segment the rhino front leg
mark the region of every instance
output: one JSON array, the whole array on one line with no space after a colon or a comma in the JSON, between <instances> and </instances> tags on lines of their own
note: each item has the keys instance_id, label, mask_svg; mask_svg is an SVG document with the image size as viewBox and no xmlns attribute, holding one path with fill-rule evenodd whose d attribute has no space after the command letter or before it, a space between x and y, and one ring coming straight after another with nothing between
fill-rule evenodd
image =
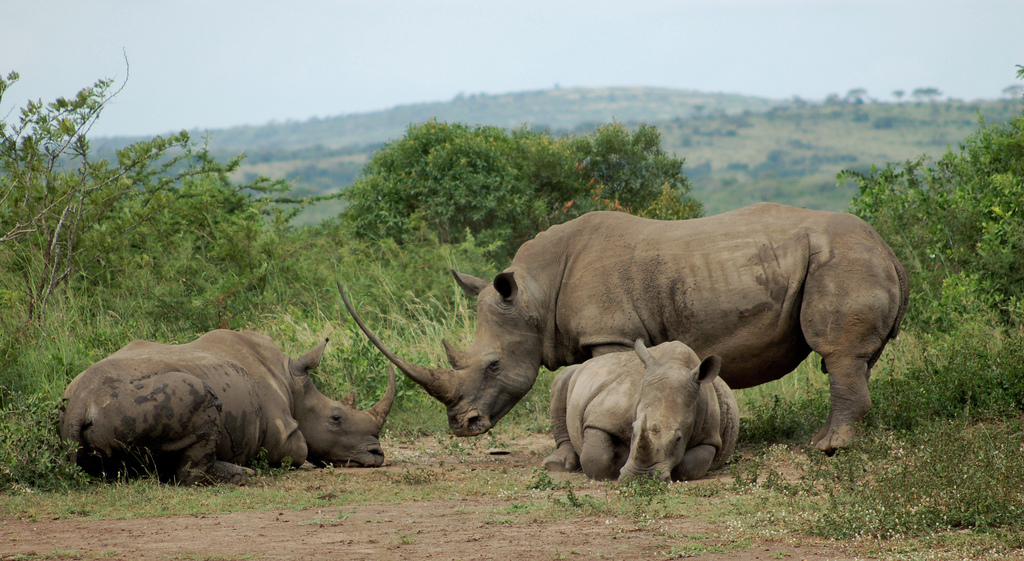
<instances>
[{"instance_id":1,"label":"rhino front leg","mask_svg":"<svg viewBox=\"0 0 1024 561\"><path fill-rule=\"evenodd\" d=\"M686 451L683 457L682 462L673 469L671 476L673 481L690 480L700 479L705 476L713 462L716 454L716 449L710 445L699 445Z\"/></svg>"},{"instance_id":2,"label":"rhino front leg","mask_svg":"<svg viewBox=\"0 0 1024 561\"><path fill-rule=\"evenodd\" d=\"M582 449L580 455L580 463L585 474L589 477L596 480L613 480L619 478L619 473L626 461L628 454L628 448L621 446L617 446L614 437L605 431L594 428L587 428L584 432Z\"/></svg>"},{"instance_id":3,"label":"rhino front leg","mask_svg":"<svg viewBox=\"0 0 1024 561\"><path fill-rule=\"evenodd\" d=\"M870 373L866 359L855 357L837 357L833 355L824 360L830 376L831 410L825 425L811 441L811 445L828 454L847 447L854 439L854 425L863 418L872 405L868 388L868 380Z\"/></svg>"},{"instance_id":4,"label":"rhino front leg","mask_svg":"<svg viewBox=\"0 0 1024 561\"><path fill-rule=\"evenodd\" d=\"M566 421L567 397L569 382L577 367L572 366L562 370L553 381L551 393L550 412L552 431L555 440L556 450L544 460L543 465L546 470L554 472L571 472L580 470L580 463L579 458L571 442Z\"/></svg>"}]
</instances>

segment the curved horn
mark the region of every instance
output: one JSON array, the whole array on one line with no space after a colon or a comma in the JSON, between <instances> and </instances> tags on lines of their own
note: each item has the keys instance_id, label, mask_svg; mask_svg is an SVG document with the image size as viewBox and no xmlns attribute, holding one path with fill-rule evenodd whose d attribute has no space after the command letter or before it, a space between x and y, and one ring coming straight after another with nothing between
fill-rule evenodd
<instances>
[{"instance_id":1,"label":"curved horn","mask_svg":"<svg viewBox=\"0 0 1024 561\"><path fill-rule=\"evenodd\" d=\"M421 367L406 360L391 351L363 322L348 299L339 281L337 287L346 308L364 334L385 356L407 376L426 390L433 397L446 405L452 404L455 399L454 371L449 369L430 369Z\"/></svg>"},{"instance_id":2,"label":"curved horn","mask_svg":"<svg viewBox=\"0 0 1024 561\"><path fill-rule=\"evenodd\" d=\"M388 383L386 391L381 400L366 411L378 424L378 431L382 426L390 411L396 396L397 392L396 376L394 366L388 365Z\"/></svg>"}]
</instances>

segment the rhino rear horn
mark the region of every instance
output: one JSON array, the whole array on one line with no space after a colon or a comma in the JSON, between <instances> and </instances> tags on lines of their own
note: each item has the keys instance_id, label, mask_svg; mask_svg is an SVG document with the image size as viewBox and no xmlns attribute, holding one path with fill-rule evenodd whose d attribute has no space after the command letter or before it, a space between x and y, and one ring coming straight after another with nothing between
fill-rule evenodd
<instances>
[{"instance_id":1,"label":"rhino rear horn","mask_svg":"<svg viewBox=\"0 0 1024 561\"><path fill-rule=\"evenodd\" d=\"M657 361L647 348L644 343L643 339L639 338L635 341L634 350L637 355L646 368L650 369Z\"/></svg>"},{"instance_id":2,"label":"rhino rear horn","mask_svg":"<svg viewBox=\"0 0 1024 561\"><path fill-rule=\"evenodd\" d=\"M446 405L451 405L456 399L455 395L456 387L455 371L450 369L430 369L419 366L408 361L391 351L366 325L361 319L348 299L341 285L337 282L337 287L346 308L365 336L396 366L408 377L426 390L433 397Z\"/></svg>"},{"instance_id":3,"label":"rhino rear horn","mask_svg":"<svg viewBox=\"0 0 1024 561\"><path fill-rule=\"evenodd\" d=\"M442 339L443 344L449 364L455 369L463 368L465 363L465 353L455 348L446 340Z\"/></svg>"},{"instance_id":4,"label":"rhino rear horn","mask_svg":"<svg viewBox=\"0 0 1024 561\"><path fill-rule=\"evenodd\" d=\"M381 400L367 411L370 416L378 423L378 431L385 421L390 411L395 399L397 392L396 374L393 365L388 365L388 383L386 391Z\"/></svg>"}]
</instances>

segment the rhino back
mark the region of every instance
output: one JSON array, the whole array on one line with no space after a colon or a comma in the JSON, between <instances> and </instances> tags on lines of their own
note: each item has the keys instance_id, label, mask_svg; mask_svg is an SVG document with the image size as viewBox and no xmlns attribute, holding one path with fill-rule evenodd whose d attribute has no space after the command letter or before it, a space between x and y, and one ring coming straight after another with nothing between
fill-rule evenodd
<instances>
[{"instance_id":1,"label":"rhino back","mask_svg":"<svg viewBox=\"0 0 1024 561\"><path fill-rule=\"evenodd\" d=\"M671 340L682 340L701 356L717 354L723 357L722 376L734 387L745 387L778 378L792 370L811 351L800 330L801 300L812 258L833 259L832 240L837 236L866 238L868 244L876 244L871 228L851 215L800 209L765 203L707 218L682 221L656 221L614 212L596 212L551 229L522 247L509 269L528 269L530 278L556 286L548 340L560 342L549 346L545 365L580 363L589 357L589 348L608 344L628 348L638 337L652 345Z\"/></svg>"},{"instance_id":2,"label":"rhino back","mask_svg":"<svg viewBox=\"0 0 1024 561\"><path fill-rule=\"evenodd\" d=\"M89 368L73 381L65 394L71 404L71 394L88 397L95 402L123 402L124 416L144 415L129 405L150 399L144 390L152 381L170 373L184 373L194 377L209 388L220 402L221 434L218 442L217 459L243 464L254 456L262 444L266 424L263 418L263 403L258 393L254 377L241 364L222 354L214 354L191 345L169 345L137 341ZM183 411L174 415L188 415Z\"/></svg>"}]
</instances>

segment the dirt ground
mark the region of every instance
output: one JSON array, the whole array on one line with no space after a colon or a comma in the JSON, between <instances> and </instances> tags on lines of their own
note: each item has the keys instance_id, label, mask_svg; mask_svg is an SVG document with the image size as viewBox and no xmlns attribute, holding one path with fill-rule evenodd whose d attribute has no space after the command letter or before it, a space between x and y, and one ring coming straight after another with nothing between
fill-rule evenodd
<instances>
[{"instance_id":1,"label":"dirt ground","mask_svg":"<svg viewBox=\"0 0 1024 561\"><path fill-rule=\"evenodd\" d=\"M560 559L660 559L678 557L721 560L776 559L805 560L857 559L857 550L808 539L784 542L728 540L729 528L712 526L700 519L684 515L660 518L642 529L630 517L582 516L530 522L496 523L492 513L509 505L507 497L484 495L421 501L412 500L393 505L332 503L328 508L300 510L263 510L221 514L117 520L67 519L18 520L0 518L0 560L18 559L213 560L257 559L320 560L346 559L383 561L396 559L455 560L517 559L522 561ZM505 446L502 450L483 450L460 460L458 470L489 470L498 475L513 470L532 470L552 447L546 436L536 435ZM390 461L380 470L392 470L396 475L437 462L426 462L421 445L395 445L387 449ZM322 470L300 470L296 477L315 479ZM372 470L345 469L347 477L363 477Z\"/></svg>"}]
</instances>

